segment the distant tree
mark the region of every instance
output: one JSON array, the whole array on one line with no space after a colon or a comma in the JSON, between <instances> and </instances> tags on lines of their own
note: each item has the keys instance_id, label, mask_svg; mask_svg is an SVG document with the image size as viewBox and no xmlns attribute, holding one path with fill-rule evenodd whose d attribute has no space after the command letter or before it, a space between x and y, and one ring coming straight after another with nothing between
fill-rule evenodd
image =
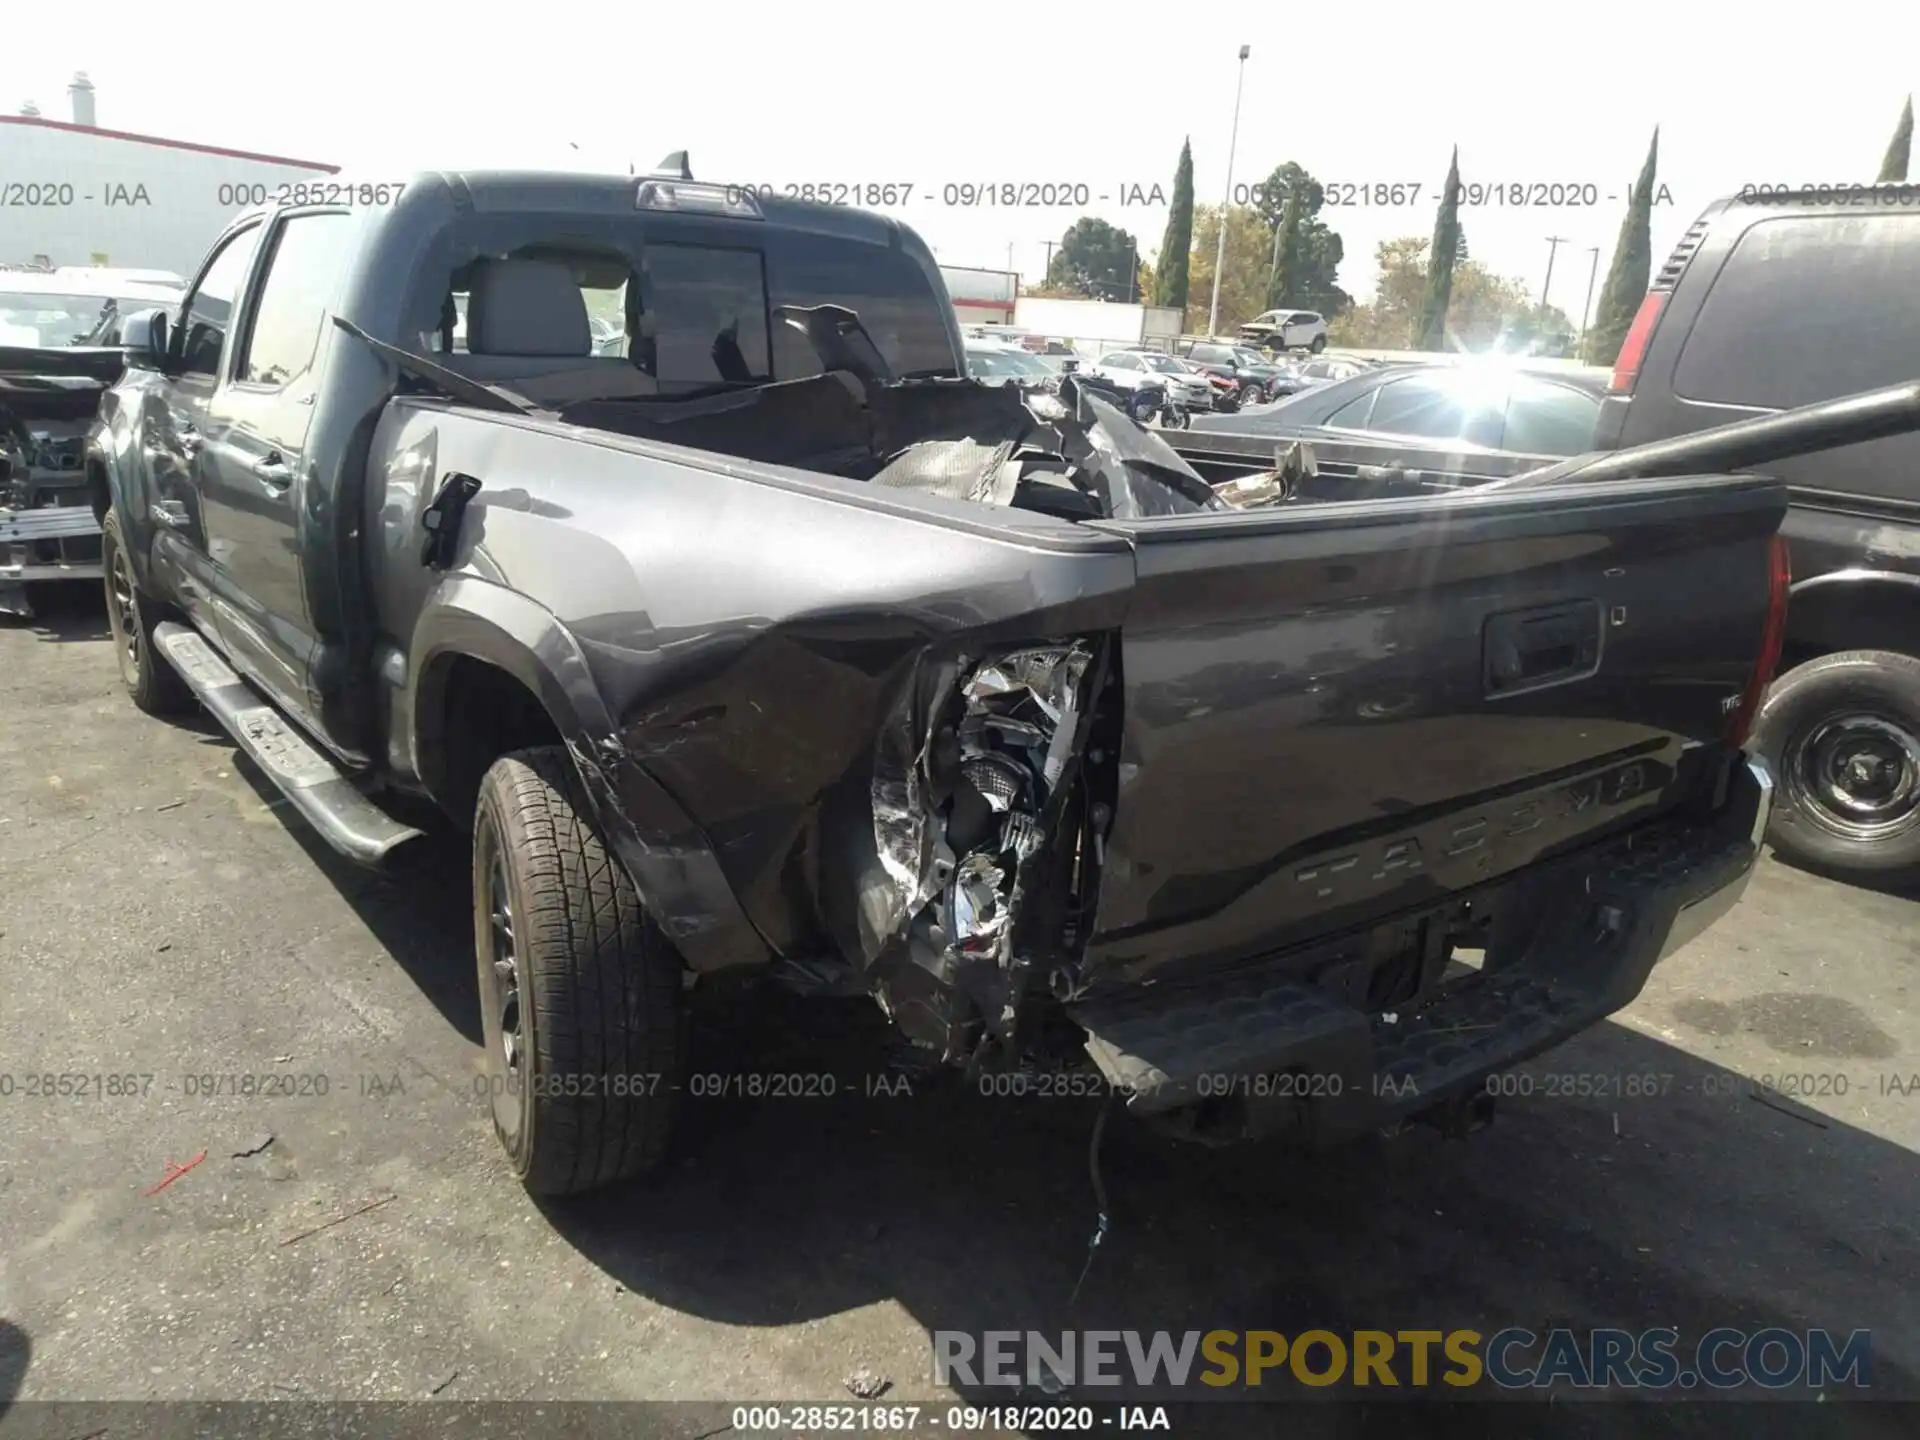
<instances>
[{"instance_id":1,"label":"distant tree","mask_svg":"<svg viewBox=\"0 0 1920 1440\"><path fill-rule=\"evenodd\" d=\"M1895 131L1883 158L1877 178L1877 183L1901 183L1907 179L1913 128L1913 108L1911 95L1909 96L1900 115Z\"/></svg>"},{"instance_id":2,"label":"distant tree","mask_svg":"<svg viewBox=\"0 0 1920 1440\"><path fill-rule=\"evenodd\" d=\"M1158 304L1184 310L1188 299L1190 256L1194 215L1193 166L1189 139L1183 145L1177 165L1168 222L1157 259L1157 273L1153 293Z\"/></svg>"},{"instance_id":3,"label":"distant tree","mask_svg":"<svg viewBox=\"0 0 1920 1440\"><path fill-rule=\"evenodd\" d=\"M1047 271L1047 284L1067 287L1089 297L1119 302L1138 298L1137 279L1138 247L1134 236L1096 217L1084 216L1074 222L1063 235Z\"/></svg>"},{"instance_id":4,"label":"distant tree","mask_svg":"<svg viewBox=\"0 0 1920 1440\"><path fill-rule=\"evenodd\" d=\"M1586 357L1591 364L1612 365L1646 294L1651 271L1650 220L1655 191L1659 133L1656 127L1643 167L1633 189L1586 344Z\"/></svg>"},{"instance_id":5,"label":"distant tree","mask_svg":"<svg viewBox=\"0 0 1920 1440\"><path fill-rule=\"evenodd\" d=\"M1416 348L1432 351L1446 350L1447 315L1454 270L1459 261L1462 243L1458 211L1459 187L1457 144L1453 151L1445 186L1437 209L1426 282L1426 291L1419 319Z\"/></svg>"},{"instance_id":6,"label":"distant tree","mask_svg":"<svg viewBox=\"0 0 1920 1440\"><path fill-rule=\"evenodd\" d=\"M1373 298L1333 321L1329 331L1332 343L1365 348L1402 349L1419 321L1427 293L1430 241L1418 235L1383 241L1376 249L1377 286ZM1452 272L1446 327L1453 342L1468 350L1485 350L1539 327L1538 312L1521 280L1495 275L1478 263L1457 255ZM1565 317L1554 310L1548 318L1559 316L1555 329L1566 327Z\"/></svg>"},{"instance_id":7,"label":"distant tree","mask_svg":"<svg viewBox=\"0 0 1920 1440\"><path fill-rule=\"evenodd\" d=\"M1337 283L1337 271L1344 258L1344 242L1319 216L1325 201L1325 187L1295 161L1281 164L1256 188L1253 207L1267 229L1271 248L1265 308L1310 308L1332 317L1351 306L1351 298Z\"/></svg>"},{"instance_id":8,"label":"distant tree","mask_svg":"<svg viewBox=\"0 0 1920 1440\"><path fill-rule=\"evenodd\" d=\"M1227 207L1227 240L1220 295L1219 326L1227 335L1265 308L1272 235L1256 211L1248 206ZM1195 333L1205 327L1210 306L1222 208L1215 206L1196 206L1190 280L1190 299L1184 328Z\"/></svg>"}]
</instances>

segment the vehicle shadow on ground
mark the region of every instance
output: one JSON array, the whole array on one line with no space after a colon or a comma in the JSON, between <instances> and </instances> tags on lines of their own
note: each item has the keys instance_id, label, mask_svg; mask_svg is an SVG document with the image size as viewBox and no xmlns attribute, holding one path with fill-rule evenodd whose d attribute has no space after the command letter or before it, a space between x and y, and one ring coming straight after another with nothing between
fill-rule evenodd
<instances>
[{"instance_id":1,"label":"vehicle shadow on ground","mask_svg":"<svg viewBox=\"0 0 1920 1440\"><path fill-rule=\"evenodd\" d=\"M209 740L230 753L236 774L244 778L264 804L276 807L290 836L301 846L310 864L330 882L448 1024L473 1045L483 1043L473 953L470 859L464 838L453 835L445 820L413 806L402 818L428 832L396 855L388 868L378 871L361 868L338 853L301 819L285 812L285 797L205 711L196 713Z\"/></svg>"},{"instance_id":2,"label":"vehicle shadow on ground","mask_svg":"<svg viewBox=\"0 0 1920 1440\"><path fill-rule=\"evenodd\" d=\"M1808 861L1792 858L1776 847L1768 846L1769 852L1777 862L1805 874L1836 883L1905 899L1920 900L1920 877L1900 876L1886 879L1845 873Z\"/></svg>"},{"instance_id":3,"label":"vehicle shadow on ground","mask_svg":"<svg viewBox=\"0 0 1920 1440\"><path fill-rule=\"evenodd\" d=\"M27 1332L13 1322L0 1317L0 1419L4 1417L14 1397L20 1393L31 1362L32 1344Z\"/></svg>"},{"instance_id":4,"label":"vehicle shadow on ground","mask_svg":"<svg viewBox=\"0 0 1920 1440\"><path fill-rule=\"evenodd\" d=\"M1639 1078L1666 1093L1642 1098L1512 1100L1494 1128L1462 1143L1424 1128L1311 1161L1258 1145L1215 1151L1164 1142L1124 1119L1110 1128L1102 1160L1114 1218L1076 1304L1069 1304L1096 1222L1087 1151L1098 1101L995 1098L956 1084L889 1097L864 1093L883 1055L878 1014L765 993L695 1021L695 1074L836 1075L837 1099L686 1099L681 1153L661 1176L622 1191L547 1207L564 1237L629 1289L677 1309L737 1324L782 1326L893 1298L930 1332L1004 1330L1415 1329L1675 1326L1691 1340L1718 1326L1874 1330L1873 1394L1920 1396L1913 1365L1920 1244L1908 1200L1920 1178L1920 1156L1773 1096L1757 1099L1733 1073L1609 1022L1553 1056L1551 1071ZM1644 1406L1609 1406L1603 1434L1674 1433ZM980 1389L982 1404L1011 1398Z\"/></svg>"},{"instance_id":5,"label":"vehicle shadow on ground","mask_svg":"<svg viewBox=\"0 0 1920 1440\"><path fill-rule=\"evenodd\" d=\"M29 617L0 612L0 625L32 631L39 640L49 643L67 643L106 640L110 635L100 581L37 582L27 588L33 614Z\"/></svg>"},{"instance_id":6,"label":"vehicle shadow on ground","mask_svg":"<svg viewBox=\"0 0 1920 1440\"><path fill-rule=\"evenodd\" d=\"M1920 1187L1920 1157L1871 1133L1754 1089L1731 1072L1617 1023L1605 1023L1531 1068L1654 1090L1644 1097L1507 1099L1493 1128L1462 1143L1422 1128L1311 1160L1268 1145L1211 1150L1160 1140L1120 1114L1101 1151L1113 1225L1073 1301L1098 1217L1087 1155L1098 1099L994 1096L954 1079L899 1082L887 1025L869 1000L803 1000L767 986L724 986L696 996L678 1142L660 1172L629 1187L541 1207L559 1234L626 1289L676 1310L732 1324L783 1327L894 1300L926 1331L1042 1330L1474 1330L1673 1326L1688 1343L1718 1326L1873 1331L1872 1395L1920 1397L1920 1229L1910 1199ZM424 842L398 876L361 872L295 822L288 828L452 1027L478 1044L466 849L443 836ZM1557 1405L1545 1431L1533 1407L1374 1405L1361 1417L1333 1404L1286 1411L1290 1431L1401 1436L1539 1433L1626 1437L1728 1433L1734 1416L1721 1405ZM1908 1417L1851 1404L1740 1409L1739 1434L1910 1434ZM1862 1072L1893 1070L1885 1036L1820 1013L1822 1056ZM1204 1403L1182 1418L1179 1434L1248 1435L1280 1422L1280 1412ZM960 1386L976 1404L1044 1401L1036 1392ZM265 800L276 793L243 759L236 762ZM1263 1404L1309 1393L1287 1379ZM736 1093L751 1085L794 1093L754 1099ZM1920 1103L1916 1093L1863 1101L1882 1106ZM1120 1399L1126 1392L1080 1390L1080 1399Z\"/></svg>"}]
</instances>

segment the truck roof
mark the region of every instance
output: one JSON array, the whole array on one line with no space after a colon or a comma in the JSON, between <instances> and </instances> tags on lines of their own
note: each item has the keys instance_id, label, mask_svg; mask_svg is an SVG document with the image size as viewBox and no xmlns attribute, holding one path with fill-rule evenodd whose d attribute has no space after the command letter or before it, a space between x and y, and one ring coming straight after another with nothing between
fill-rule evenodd
<instances>
[{"instance_id":1,"label":"truck roof","mask_svg":"<svg viewBox=\"0 0 1920 1440\"><path fill-rule=\"evenodd\" d=\"M326 204L336 192L346 204L360 187L432 188L450 197L461 207L480 214L540 210L594 214L633 214L643 209L637 196L644 185L710 192L718 188L731 196L749 197L768 224L832 233L837 237L893 246L905 227L886 215L853 207L773 194L771 186L721 181L690 181L661 174L624 175L582 171L483 169L421 170L406 176L368 172L344 172L336 176L317 177L308 186L321 197L304 203ZM232 223L282 207L269 203L238 213Z\"/></svg>"}]
</instances>

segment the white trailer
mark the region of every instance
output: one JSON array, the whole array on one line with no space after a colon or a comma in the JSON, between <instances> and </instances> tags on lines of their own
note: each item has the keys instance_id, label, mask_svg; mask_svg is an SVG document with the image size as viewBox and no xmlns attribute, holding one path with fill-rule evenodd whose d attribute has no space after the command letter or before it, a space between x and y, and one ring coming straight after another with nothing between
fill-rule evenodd
<instances>
[{"instance_id":1,"label":"white trailer","mask_svg":"<svg viewBox=\"0 0 1920 1440\"><path fill-rule=\"evenodd\" d=\"M1089 300L1071 300L1021 296L1015 306L1015 323L1023 329L1042 336L1065 340L1083 355L1093 359L1110 350L1142 347L1171 350L1173 340L1182 332L1183 311L1173 308Z\"/></svg>"},{"instance_id":2,"label":"white trailer","mask_svg":"<svg viewBox=\"0 0 1920 1440\"><path fill-rule=\"evenodd\" d=\"M280 197L283 188L324 181L337 166L111 130L31 116L0 116L0 265L135 267L192 275L222 228L241 209Z\"/></svg>"},{"instance_id":3,"label":"white trailer","mask_svg":"<svg viewBox=\"0 0 1920 1440\"><path fill-rule=\"evenodd\" d=\"M1018 275L1014 272L964 267L940 266L940 272L959 320L963 326L983 324L1007 325L1013 321L1018 290Z\"/></svg>"}]
</instances>

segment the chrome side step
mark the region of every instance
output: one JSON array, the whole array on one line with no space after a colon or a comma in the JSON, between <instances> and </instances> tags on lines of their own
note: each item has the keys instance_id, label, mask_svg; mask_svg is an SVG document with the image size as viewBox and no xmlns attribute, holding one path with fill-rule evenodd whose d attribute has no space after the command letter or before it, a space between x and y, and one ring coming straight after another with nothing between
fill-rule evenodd
<instances>
[{"instance_id":1,"label":"chrome side step","mask_svg":"<svg viewBox=\"0 0 1920 1440\"><path fill-rule=\"evenodd\" d=\"M197 632L178 623L164 622L154 628L154 645L239 747L266 774L330 845L359 864L379 867L394 851L424 833L394 820L365 797L330 760L244 682Z\"/></svg>"}]
</instances>

